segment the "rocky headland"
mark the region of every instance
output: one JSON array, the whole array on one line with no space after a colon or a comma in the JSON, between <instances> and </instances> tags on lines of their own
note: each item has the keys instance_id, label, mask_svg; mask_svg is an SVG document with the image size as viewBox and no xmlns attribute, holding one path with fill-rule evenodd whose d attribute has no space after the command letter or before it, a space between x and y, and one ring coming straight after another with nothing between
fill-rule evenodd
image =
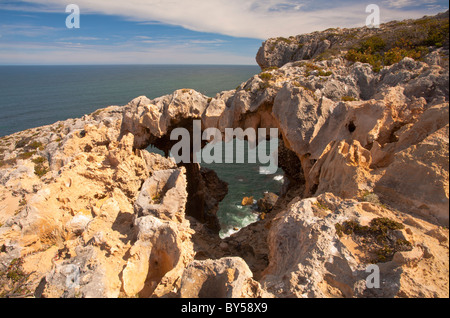
<instances>
[{"instance_id":1,"label":"rocky headland","mask_svg":"<svg viewBox=\"0 0 450 318\"><path fill-rule=\"evenodd\" d=\"M181 89L172 94L151 100L142 95L124 106L111 106L86 116L24 131L0 139L0 296L7 297L398 297L449 297L449 63L448 16L448 12L436 16L385 24L378 29L335 29L287 38L268 39L256 55L262 71L235 89L209 97L190 89ZM279 128L279 166L284 169L286 181L276 202L259 221L224 240L219 239L216 212L229 187L212 171L195 164L177 165L173 160L145 151L151 144L167 153L175 143L169 139L172 130L179 127L191 128L193 120L201 120L202 129L217 128L223 133L226 128ZM381 288L369 288L365 282L369 274L366 270L373 263L380 268Z\"/></svg>"}]
</instances>

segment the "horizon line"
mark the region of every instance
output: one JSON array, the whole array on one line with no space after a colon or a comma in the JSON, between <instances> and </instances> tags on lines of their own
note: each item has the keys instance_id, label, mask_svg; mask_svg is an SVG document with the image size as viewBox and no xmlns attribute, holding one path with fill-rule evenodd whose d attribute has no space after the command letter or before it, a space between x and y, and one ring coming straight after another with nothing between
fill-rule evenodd
<instances>
[{"instance_id":1,"label":"horizon line","mask_svg":"<svg viewBox=\"0 0 450 318\"><path fill-rule=\"evenodd\" d=\"M226 64L215 64L211 63L207 64L189 63L147 63L139 64L133 63L127 64L129 63L119 64L121 63L117 64L0 64L0 67L5 66L256 66L260 67L257 63L253 64L238 64L240 63L232 64L234 63Z\"/></svg>"}]
</instances>

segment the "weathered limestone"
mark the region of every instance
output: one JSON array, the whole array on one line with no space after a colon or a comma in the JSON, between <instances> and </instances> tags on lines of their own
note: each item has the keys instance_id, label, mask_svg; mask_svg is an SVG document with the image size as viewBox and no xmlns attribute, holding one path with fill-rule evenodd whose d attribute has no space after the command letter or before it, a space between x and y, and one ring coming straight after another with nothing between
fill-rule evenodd
<instances>
[{"instance_id":1,"label":"weathered limestone","mask_svg":"<svg viewBox=\"0 0 450 318\"><path fill-rule=\"evenodd\" d=\"M196 261L189 264L184 271L181 279L180 298L242 298L247 285L253 276L247 264L242 259L236 258L225 258L218 260Z\"/></svg>"},{"instance_id":2,"label":"weathered limestone","mask_svg":"<svg viewBox=\"0 0 450 318\"><path fill-rule=\"evenodd\" d=\"M184 169L179 169L175 170L169 170L155 171L152 177L146 180L138 197L134 205L135 212L140 217L150 215L157 217L157 218L182 222L184 218L184 209L186 204L187 198L186 188L187 184Z\"/></svg>"},{"instance_id":3,"label":"weathered limestone","mask_svg":"<svg viewBox=\"0 0 450 318\"><path fill-rule=\"evenodd\" d=\"M235 90L220 93L211 98L188 88L151 100L142 95L123 107L111 106L86 116L0 138L0 272L0 295L11 295L17 290L28 290L37 297L414 297L448 297L449 137L449 90L448 45L433 51L421 61L406 58L375 73L369 64L348 62L339 51L329 58L325 55L342 44L342 39L352 40L353 30L336 29L284 39L273 39L266 41L256 58L262 67L278 66L254 76ZM259 204L264 213L260 220L223 241L218 237L217 207L228 191L228 186L212 171L195 164L177 165L174 161L145 150L150 144L168 153L176 141L169 140L172 130L179 127L191 129L193 120L201 120L201 129L218 128L223 134L226 128L279 128L281 166L286 174L280 197L268 194ZM366 283L367 267L374 262L380 267L381 289L369 289ZM7 278L12 264L20 264L27 275L24 287ZM371 227L377 219L394 226L388 234ZM363 28L361 34L370 34L375 31ZM394 244L395 248L381 246L386 242ZM388 23L383 30L396 25Z\"/></svg>"}]
</instances>

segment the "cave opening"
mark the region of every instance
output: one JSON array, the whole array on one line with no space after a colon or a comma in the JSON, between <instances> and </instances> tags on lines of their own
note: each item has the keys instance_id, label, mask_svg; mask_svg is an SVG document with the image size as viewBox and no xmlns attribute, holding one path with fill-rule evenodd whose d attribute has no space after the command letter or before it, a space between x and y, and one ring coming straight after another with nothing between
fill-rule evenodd
<instances>
[{"instance_id":1,"label":"cave opening","mask_svg":"<svg viewBox=\"0 0 450 318\"><path fill-rule=\"evenodd\" d=\"M269 162L260 162L259 151L266 151L266 155L270 156L272 151L270 139L261 142L256 148L250 147L247 139L241 140L234 138L232 142L234 151L230 152L225 141L219 142L221 150L221 162L182 163L178 165L185 167L188 183L187 189L188 197L186 208L186 215L193 217L200 222L204 224L223 239L227 237L264 217L263 210L259 208L258 201L264 199L270 194L271 198L280 196L286 184L286 180L283 169L277 162L275 167L269 167ZM172 157L170 150L176 141L170 140L170 132L162 138L153 141L147 150L168 157ZM218 148L206 142L202 142L202 150L196 154L198 158L204 158L204 153L213 154ZM281 139L277 139L277 145L284 147ZM182 127L193 127L187 121ZM244 205L244 199L248 199ZM274 163L270 161L270 166Z\"/></svg>"},{"instance_id":2,"label":"cave opening","mask_svg":"<svg viewBox=\"0 0 450 318\"><path fill-rule=\"evenodd\" d=\"M217 212L217 216L220 226L220 231L219 236L223 239L233 234L264 217L263 213L268 211L263 211L260 206L261 202L265 197L265 194L280 196L285 179L283 170L277 166L273 169L269 169L266 163L261 162L256 154L260 147L265 147L266 154L270 156L270 140L264 141L265 145L258 145L255 149L250 149L248 140L239 141L236 139L232 140L234 152L226 152L227 144L222 141L220 145L222 149L222 159L221 163L202 163L201 167L214 171L220 179L228 184L228 193L220 202ZM208 152L212 151L209 144L201 152ZM243 163L238 162L238 156L245 159ZM243 145L243 147L236 146L240 141Z\"/></svg>"}]
</instances>

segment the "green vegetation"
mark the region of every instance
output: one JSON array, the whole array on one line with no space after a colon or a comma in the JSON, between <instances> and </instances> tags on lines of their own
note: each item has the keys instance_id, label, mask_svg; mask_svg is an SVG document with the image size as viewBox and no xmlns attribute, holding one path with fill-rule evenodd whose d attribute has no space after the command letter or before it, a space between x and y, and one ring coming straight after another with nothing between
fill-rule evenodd
<instances>
[{"instance_id":1,"label":"green vegetation","mask_svg":"<svg viewBox=\"0 0 450 318\"><path fill-rule=\"evenodd\" d=\"M48 173L49 171L49 169L48 168L43 166L44 165L35 165L35 167L34 171L35 175L36 175L41 178L42 177Z\"/></svg>"},{"instance_id":2,"label":"green vegetation","mask_svg":"<svg viewBox=\"0 0 450 318\"><path fill-rule=\"evenodd\" d=\"M161 204L161 202L162 198L160 193L157 193L156 195L152 197L152 200L154 204Z\"/></svg>"},{"instance_id":3,"label":"green vegetation","mask_svg":"<svg viewBox=\"0 0 450 318\"><path fill-rule=\"evenodd\" d=\"M43 157L38 157L32 160L32 161L35 165L34 171L37 176L41 178L42 177L49 172L49 170L45 165L45 164L47 161L47 159Z\"/></svg>"},{"instance_id":4,"label":"green vegetation","mask_svg":"<svg viewBox=\"0 0 450 318\"><path fill-rule=\"evenodd\" d=\"M34 152L26 152L22 153L17 156L18 159L22 159L25 160L30 158L37 153L35 152L37 151L32 151Z\"/></svg>"},{"instance_id":5,"label":"green vegetation","mask_svg":"<svg viewBox=\"0 0 450 318\"><path fill-rule=\"evenodd\" d=\"M270 83L266 81L261 83L260 82L259 89L260 90L264 90L269 88L270 87Z\"/></svg>"},{"instance_id":6,"label":"green vegetation","mask_svg":"<svg viewBox=\"0 0 450 318\"><path fill-rule=\"evenodd\" d=\"M314 90L308 87L303 85L296 81L293 81L292 84L296 87L301 88L308 91L312 93L314 93Z\"/></svg>"},{"instance_id":7,"label":"green vegetation","mask_svg":"<svg viewBox=\"0 0 450 318\"><path fill-rule=\"evenodd\" d=\"M37 141L34 141L27 146L29 147L36 150L36 149L43 150L43 145L42 143Z\"/></svg>"},{"instance_id":8,"label":"green vegetation","mask_svg":"<svg viewBox=\"0 0 450 318\"><path fill-rule=\"evenodd\" d=\"M375 204L381 204L380 200L377 194L370 192L366 190L367 191L363 191L360 196L360 200L364 202L369 202Z\"/></svg>"},{"instance_id":9,"label":"green vegetation","mask_svg":"<svg viewBox=\"0 0 450 318\"><path fill-rule=\"evenodd\" d=\"M262 80L267 81L268 81L272 80L274 76L273 75L273 74L266 72L264 72L259 75L259 76Z\"/></svg>"},{"instance_id":10,"label":"green vegetation","mask_svg":"<svg viewBox=\"0 0 450 318\"><path fill-rule=\"evenodd\" d=\"M268 72L264 72L258 75L263 81L264 82L260 83L259 88L260 90L264 90L270 87L271 86L269 82L274 79L274 75Z\"/></svg>"},{"instance_id":11,"label":"green vegetation","mask_svg":"<svg viewBox=\"0 0 450 318\"><path fill-rule=\"evenodd\" d=\"M362 39L355 46L351 47L345 57L348 61L366 63L370 64L375 72L379 72L382 68L399 62L406 57L412 58L419 61L429 53L429 47L441 47L449 40L449 19L424 18L414 22L412 26L404 25L398 25L399 29L394 32L377 35Z\"/></svg>"},{"instance_id":12,"label":"green vegetation","mask_svg":"<svg viewBox=\"0 0 450 318\"><path fill-rule=\"evenodd\" d=\"M274 42L271 43L270 51L273 52L275 49L278 43L284 43L288 45L290 45L296 42L295 38L291 38L280 37L276 38Z\"/></svg>"},{"instance_id":13,"label":"green vegetation","mask_svg":"<svg viewBox=\"0 0 450 318\"><path fill-rule=\"evenodd\" d=\"M333 73L330 71L325 71L320 67L310 62L306 63L301 65L304 66L305 66L305 72L304 76L307 77L309 77L313 71L317 71L317 75L319 76L323 76L327 77L332 75Z\"/></svg>"},{"instance_id":14,"label":"green vegetation","mask_svg":"<svg viewBox=\"0 0 450 318\"><path fill-rule=\"evenodd\" d=\"M314 204L315 206L322 210L327 211L330 209L327 206L322 203L318 201L315 203Z\"/></svg>"},{"instance_id":15,"label":"green vegetation","mask_svg":"<svg viewBox=\"0 0 450 318\"><path fill-rule=\"evenodd\" d=\"M327 77L332 75L333 73L330 71L326 71L326 72L322 70L319 70L318 76L319 74L319 76L323 76Z\"/></svg>"},{"instance_id":16,"label":"green vegetation","mask_svg":"<svg viewBox=\"0 0 450 318\"><path fill-rule=\"evenodd\" d=\"M93 113L92 114L93 117L96 117L102 113L105 109L99 109ZM58 129L56 129L56 131L60 131L62 127L58 127Z\"/></svg>"},{"instance_id":17,"label":"green vegetation","mask_svg":"<svg viewBox=\"0 0 450 318\"><path fill-rule=\"evenodd\" d=\"M7 268L6 270L0 272L0 298L15 297L23 297L30 296L32 293L26 286L30 274L27 275L23 270L23 259L14 259ZM2 252L4 247L2 245Z\"/></svg>"},{"instance_id":18,"label":"green vegetation","mask_svg":"<svg viewBox=\"0 0 450 318\"><path fill-rule=\"evenodd\" d=\"M36 164L42 164L46 162L47 160L46 158L42 157L38 157L32 160L32 162Z\"/></svg>"},{"instance_id":19,"label":"green vegetation","mask_svg":"<svg viewBox=\"0 0 450 318\"><path fill-rule=\"evenodd\" d=\"M294 41L291 39L286 38L282 37L279 37L275 40L278 42L283 42L287 44L292 44Z\"/></svg>"},{"instance_id":20,"label":"green vegetation","mask_svg":"<svg viewBox=\"0 0 450 318\"><path fill-rule=\"evenodd\" d=\"M344 96L340 99L345 102L357 101L357 99L351 96Z\"/></svg>"},{"instance_id":21,"label":"green vegetation","mask_svg":"<svg viewBox=\"0 0 450 318\"><path fill-rule=\"evenodd\" d=\"M272 66L270 67L264 68L263 71L266 72L274 70L278 70L280 68L276 66Z\"/></svg>"},{"instance_id":22,"label":"green vegetation","mask_svg":"<svg viewBox=\"0 0 450 318\"><path fill-rule=\"evenodd\" d=\"M339 237L343 237L345 235L349 235L373 256L368 261L374 263L383 262L387 262L391 260L396 252L407 251L412 250L412 244L395 232L404 229L403 224L394 221L388 218L377 218L372 220L368 226L363 226L355 221L347 221L342 224L335 224L336 232Z\"/></svg>"}]
</instances>

